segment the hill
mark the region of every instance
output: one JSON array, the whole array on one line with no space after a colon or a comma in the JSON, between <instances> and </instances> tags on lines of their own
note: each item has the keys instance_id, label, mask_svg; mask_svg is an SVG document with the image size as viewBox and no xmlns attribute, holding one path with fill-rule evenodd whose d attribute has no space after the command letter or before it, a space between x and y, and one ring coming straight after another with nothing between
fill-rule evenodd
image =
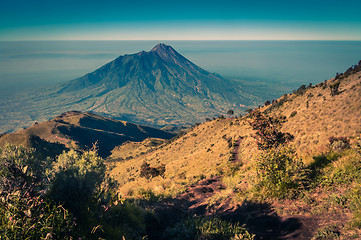
<instances>
[{"instance_id":1,"label":"hill","mask_svg":"<svg viewBox=\"0 0 361 240\"><path fill-rule=\"evenodd\" d=\"M164 224L178 208L191 215L213 215L239 222L261 239L325 239L321 237L348 239L357 238L360 233L358 228L360 199L359 188L360 179L359 172L361 166L360 162L361 106L360 96L361 90L361 63L332 79L313 86L302 86L292 94L286 94L272 103L267 101L264 106L254 110L245 116L234 118L218 118L195 126L187 133L157 146L151 145L147 142L135 144L124 144L112 152L111 175L120 182L119 191L122 196L129 198L152 198L164 199L161 203L149 206L165 218Z\"/></svg>"},{"instance_id":2,"label":"hill","mask_svg":"<svg viewBox=\"0 0 361 240\"><path fill-rule=\"evenodd\" d=\"M114 118L130 121L136 123L160 127L168 125L179 126L202 121L207 117L212 117L227 113L230 108L239 113L252 106L258 105L260 99L243 91L240 84L211 73L199 67L181 55L169 45L159 44L150 51L121 56L96 70L72 81L60 85L50 89L43 89L36 92L24 93L13 98L3 99L0 108L0 132L17 129L35 121L45 121L56 114L72 110L89 111Z\"/></svg>"},{"instance_id":3,"label":"hill","mask_svg":"<svg viewBox=\"0 0 361 240\"><path fill-rule=\"evenodd\" d=\"M103 157L107 157L113 148L127 141L141 141L150 138L154 138L169 139L175 135L153 128L130 123L128 122L115 120L99 116L91 113L87 113L76 111L70 111L62 114L46 122L37 123L30 127L19 131L15 133L10 133L0 136L0 146L4 146L5 142L35 148L42 152L47 156L52 156L60 154L65 148L90 149L95 145L98 149L99 154Z\"/></svg>"},{"instance_id":4,"label":"hill","mask_svg":"<svg viewBox=\"0 0 361 240\"><path fill-rule=\"evenodd\" d=\"M330 137L343 137L353 140L361 131L361 103L360 99L361 87L361 73L358 72L342 80L339 87L340 94L331 96L330 86L337 80L333 79L311 87L304 86L294 93L286 94L272 104L253 111L259 111L272 117L284 119L280 132L288 132L295 138L289 143L295 147L300 155L306 156L327 151ZM135 158L131 161L119 162L119 168L114 169L114 173L125 182L124 189L132 189L136 182L126 182L129 174L133 177L139 175L138 169L144 160L155 165L164 164L168 166L166 176L171 179L177 178L184 173L184 179L180 178L179 181L198 179L202 175L209 177L216 174L228 165L228 161L232 157L234 146L238 146L237 153L241 159L251 159L261 151L256 147L259 139L251 124L252 120L252 113L242 117L234 118L218 119L200 124L184 135L170 143L166 143L158 149L151 152ZM134 172L124 173L131 165ZM112 151L117 157L122 156L121 152ZM136 152L138 145L132 152ZM174 186L176 190L180 186Z\"/></svg>"}]
</instances>

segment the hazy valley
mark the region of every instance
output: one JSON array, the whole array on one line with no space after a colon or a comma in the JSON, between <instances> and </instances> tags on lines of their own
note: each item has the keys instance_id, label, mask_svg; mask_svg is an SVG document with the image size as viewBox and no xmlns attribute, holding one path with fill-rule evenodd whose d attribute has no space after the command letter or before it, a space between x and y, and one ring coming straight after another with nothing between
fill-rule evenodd
<instances>
[{"instance_id":1,"label":"hazy valley","mask_svg":"<svg viewBox=\"0 0 361 240\"><path fill-rule=\"evenodd\" d=\"M224 114L230 109L240 113L246 109L258 105L262 99L244 91L241 84L232 80L228 80L204 70L191 62L178 53L171 47L164 44L158 44L151 51L122 56L94 71L79 78L53 88L27 92L8 99L3 99L0 108L1 116L0 120L2 132L21 128L37 121L44 121L64 112L73 110L84 111L89 111L118 119L146 125L161 127L168 125L177 126L187 125L202 121L207 117L212 117Z\"/></svg>"}]
</instances>

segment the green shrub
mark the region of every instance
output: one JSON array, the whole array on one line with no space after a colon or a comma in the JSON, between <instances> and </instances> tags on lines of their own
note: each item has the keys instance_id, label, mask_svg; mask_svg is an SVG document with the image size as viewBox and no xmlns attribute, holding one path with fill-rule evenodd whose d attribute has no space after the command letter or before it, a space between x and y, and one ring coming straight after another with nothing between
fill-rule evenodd
<instances>
[{"instance_id":1,"label":"green shrub","mask_svg":"<svg viewBox=\"0 0 361 240\"><path fill-rule=\"evenodd\" d=\"M340 185L349 184L356 180L361 180L361 164L360 160L361 158L361 154L355 150L345 150L340 153L331 152L324 156L325 158L324 160L325 164L338 161L337 164L330 165L323 169L317 170L319 171L318 176L315 180L318 183L323 186L335 186Z\"/></svg>"},{"instance_id":2,"label":"green shrub","mask_svg":"<svg viewBox=\"0 0 361 240\"><path fill-rule=\"evenodd\" d=\"M9 145L0 150L0 235L0 239L75 239L79 238L90 239L139 239L146 235L146 212L140 208L129 202L122 203L114 191L116 183L105 174L104 160L94 151L79 153L73 150L61 154L53 164L49 164L49 159L42 159L33 150Z\"/></svg>"},{"instance_id":3,"label":"green shrub","mask_svg":"<svg viewBox=\"0 0 361 240\"><path fill-rule=\"evenodd\" d=\"M339 151L350 148L350 140L348 138L344 137L330 137L329 140L330 144L330 148L334 151Z\"/></svg>"},{"instance_id":4,"label":"green shrub","mask_svg":"<svg viewBox=\"0 0 361 240\"><path fill-rule=\"evenodd\" d=\"M81 154L73 150L69 151L58 156L57 161L53 164L53 168L51 172L49 172L49 178L51 179L51 183L49 191L49 195L56 201L64 203L64 206L71 210L76 215L89 203L93 200L96 201L100 197L106 197L99 193L110 193L102 191L101 187L105 180L106 182L105 170L105 166L103 162L103 159L98 156L95 151L89 151Z\"/></svg>"},{"instance_id":5,"label":"green shrub","mask_svg":"<svg viewBox=\"0 0 361 240\"><path fill-rule=\"evenodd\" d=\"M294 91L294 94L299 95L303 95L304 93L307 89L306 85L301 85L298 89Z\"/></svg>"},{"instance_id":6,"label":"green shrub","mask_svg":"<svg viewBox=\"0 0 361 240\"><path fill-rule=\"evenodd\" d=\"M26 193L22 193L16 191L1 199L0 204L0 239L50 239L49 236L53 239L70 239L74 234L74 225L72 215L65 208L39 196L35 197L32 197Z\"/></svg>"},{"instance_id":7,"label":"green shrub","mask_svg":"<svg viewBox=\"0 0 361 240\"><path fill-rule=\"evenodd\" d=\"M312 240L330 240L339 239L340 237L340 231L338 227L334 225L330 225L332 226L327 226L321 229L319 229L313 237Z\"/></svg>"},{"instance_id":8,"label":"green shrub","mask_svg":"<svg viewBox=\"0 0 361 240\"><path fill-rule=\"evenodd\" d=\"M292 197L298 194L303 187L306 179L306 171L301 160L296 157L294 153L294 150L285 148L277 148L275 149L271 149L264 152L259 160L256 164L257 178L255 185L255 189L262 197L272 197L281 198Z\"/></svg>"},{"instance_id":9,"label":"green shrub","mask_svg":"<svg viewBox=\"0 0 361 240\"><path fill-rule=\"evenodd\" d=\"M358 228L361 228L361 188L360 184L356 184L358 185L352 189L350 195L350 208L353 214L352 219L351 225Z\"/></svg>"},{"instance_id":10,"label":"green shrub","mask_svg":"<svg viewBox=\"0 0 361 240\"><path fill-rule=\"evenodd\" d=\"M52 200L63 204L65 208L69 209L76 218L81 236L91 236L95 231L94 229L101 224L99 221L100 210L102 205L109 205L111 201L115 196L114 190L117 184L105 175L106 170L103 159L97 155L96 151L91 150L83 153L76 152L75 150L71 150L58 156L57 160L53 164L52 171L47 172L51 183L49 187L48 195Z\"/></svg>"},{"instance_id":11,"label":"green shrub","mask_svg":"<svg viewBox=\"0 0 361 240\"><path fill-rule=\"evenodd\" d=\"M45 174L44 173L49 165L50 160L41 158L35 153L33 149L27 149L21 146L7 145L0 149L0 178L1 176L0 189L1 193L4 194L8 192L12 192L17 189L21 188L25 189L30 192L37 191L44 187L43 182L45 178Z\"/></svg>"},{"instance_id":12,"label":"green shrub","mask_svg":"<svg viewBox=\"0 0 361 240\"><path fill-rule=\"evenodd\" d=\"M19 146L7 145L0 149L0 175L1 179L0 190L0 239L42 239L46 238L65 239L71 238L73 230L73 223L71 213L60 205L43 196L48 183L45 178L44 172L49 165L49 160L41 157L35 153L33 149L29 149Z\"/></svg>"},{"instance_id":13,"label":"green shrub","mask_svg":"<svg viewBox=\"0 0 361 240\"><path fill-rule=\"evenodd\" d=\"M237 223L234 224L217 218L192 218L181 222L172 227L170 227L165 231L164 235L164 239L181 240L181 239L196 240L202 240L204 239L211 240L244 239L254 239L254 235L249 233L246 229L242 227Z\"/></svg>"},{"instance_id":14,"label":"green shrub","mask_svg":"<svg viewBox=\"0 0 361 240\"><path fill-rule=\"evenodd\" d=\"M110 207L106 208L99 213L99 224L98 222L99 229L92 235L92 239L99 239L95 237L107 239L123 239L123 237L126 239L145 239L142 237L146 235L147 225L146 218L148 213L136 205L128 201L126 201L123 203L112 204Z\"/></svg>"}]
</instances>

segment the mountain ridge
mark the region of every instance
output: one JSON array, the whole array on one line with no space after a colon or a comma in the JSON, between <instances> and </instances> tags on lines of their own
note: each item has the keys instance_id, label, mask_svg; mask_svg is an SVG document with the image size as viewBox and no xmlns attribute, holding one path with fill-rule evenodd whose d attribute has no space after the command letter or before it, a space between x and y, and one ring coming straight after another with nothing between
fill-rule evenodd
<instances>
[{"instance_id":1,"label":"mountain ridge","mask_svg":"<svg viewBox=\"0 0 361 240\"><path fill-rule=\"evenodd\" d=\"M104 117L91 113L85 113L77 111L70 111L62 114L46 122L37 123L30 127L17 132L4 134L0 136L0 147L7 143L23 145L27 147L39 148L47 153L51 152L51 147L54 148L53 154L59 154L64 150L68 148L86 149L90 149L95 145L98 149L99 154L103 157L107 157L113 148L127 141L142 141L148 138L155 138L168 139L174 136L173 134L153 128L139 125L124 121L119 121Z\"/></svg>"}]
</instances>

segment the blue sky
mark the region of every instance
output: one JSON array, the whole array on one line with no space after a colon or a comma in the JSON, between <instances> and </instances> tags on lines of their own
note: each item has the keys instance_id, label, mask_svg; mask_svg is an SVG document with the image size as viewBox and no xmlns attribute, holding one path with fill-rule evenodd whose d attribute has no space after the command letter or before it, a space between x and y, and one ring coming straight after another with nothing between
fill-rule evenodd
<instances>
[{"instance_id":1,"label":"blue sky","mask_svg":"<svg viewBox=\"0 0 361 240\"><path fill-rule=\"evenodd\" d=\"M332 0L326 1L309 0L297 1L275 1L212 0L202 1L193 0L169 1L159 0L153 1L127 0L109 1L91 0L85 1L71 0L0 0L0 40L123 40L361 40L361 1L336 1Z\"/></svg>"}]
</instances>

